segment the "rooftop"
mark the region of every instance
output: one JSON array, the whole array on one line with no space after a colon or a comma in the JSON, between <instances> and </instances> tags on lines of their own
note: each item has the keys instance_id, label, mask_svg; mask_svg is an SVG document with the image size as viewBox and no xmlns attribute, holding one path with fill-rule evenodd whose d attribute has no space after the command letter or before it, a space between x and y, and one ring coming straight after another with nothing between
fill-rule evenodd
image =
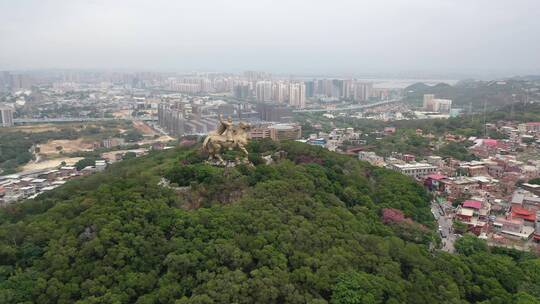
<instances>
[{"instance_id":1,"label":"rooftop","mask_svg":"<svg viewBox=\"0 0 540 304\"><path fill-rule=\"evenodd\" d=\"M436 168L436 167L426 163L409 163L407 164L394 164L395 167L402 169L408 169L425 168Z\"/></svg>"},{"instance_id":2,"label":"rooftop","mask_svg":"<svg viewBox=\"0 0 540 304\"><path fill-rule=\"evenodd\" d=\"M479 210L481 208L482 204L482 202L474 200L467 200L463 202L463 207L466 208L471 208Z\"/></svg>"},{"instance_id":3,"label":"rooftop","mask_svg":"<svg viewBox=\"0 0 540 304\"><path fill-rule=\"evenodd\" d=\"M513 205L515 206L512 206L512 218L521 218L528 221L535 221L536 219L536 213L527 209L517 206Z\"/></svg>"},{"instance_id":4,"label":"rooftop","mask_svg":"<svg viewBox=\"0 0 540 304\"><path fill-rule=\"evenodd\" d=\"M494 146L498 145L498 141L494 139L483 139L483 144L486 145L490 146Z\"/></svg>"},{"instance_id":5,"label":"rooftop","mask_svg":"<svg viewBox=\"0 0 540 304\"><path fill-rule=\"evenodd\" d=\"M437 174L431 174L425 177L428 178L435 180L439 180L447 178L447 176L441 174L435 173Z\"/></svg>"},{"instance_id":6,"label":"rooftop","mask_svg":"<svg viewBox=\"0 0 540 304\"><path fill-rule=\"evenodd\" d=\"M272 125L268 128L273 128L279 130L293 130L297 126L293 124L275 124L273 125Z\"/></svg>"},{"instance_id":7,"label":"rooftop","mask_svg":"<svg viewBox=\"0 0 540 304\"><path fill-rule=\"evenodd\" d=\"M473 216L474 214L474 210L469 208L460 208L458 211L458 212L460 215L469 216Z\"/></svg>"}]
</instances>

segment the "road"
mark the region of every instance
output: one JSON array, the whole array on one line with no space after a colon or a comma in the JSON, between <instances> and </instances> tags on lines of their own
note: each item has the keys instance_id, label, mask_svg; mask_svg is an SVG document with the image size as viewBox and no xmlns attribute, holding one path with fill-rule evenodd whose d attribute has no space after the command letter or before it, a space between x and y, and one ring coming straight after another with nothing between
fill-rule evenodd
<instances>
[{"instance_id":1,"label":"road","mask_svg":"<svg viewBox=\"0 0 540 304\"><path fill-rule=\"evenodd\" d=\"M344 111L359 110L393 103L401 101L401 99L394 99L390 100L384 101L368 104L354 105L346 107L330 109L311 109L295 110L292 112L297 113L303 113L324 112L337 112Z\"/></svg>"},{"instance_id":2,"label":"road","mask_svg":"<svg viewBox=\"0 0 540 304\"><path fill-rule=\"evenodd\" d=\"M103 121L126 120L135 120L150 121L154 121L158 119L156 118L100 118L78 117L66 117L62 118L19 118L13 119L14 124L37 123L50 123L73 122L86 122Z\"/></svg>"},{"instance_id":3,"label":"road","mask_svg":"<svg viewBox=\"0 0 540 304\"><path fill-rule=\"evenodd\" d=\"M441 205L435 200L431 202L431 210L437 220L439 228L438 229L442 239L442 250L452 253L455 251L454 244L456 237L453 232L452 225L453 223L451 214L446 214Z\"/></svg>"}]
</instances>

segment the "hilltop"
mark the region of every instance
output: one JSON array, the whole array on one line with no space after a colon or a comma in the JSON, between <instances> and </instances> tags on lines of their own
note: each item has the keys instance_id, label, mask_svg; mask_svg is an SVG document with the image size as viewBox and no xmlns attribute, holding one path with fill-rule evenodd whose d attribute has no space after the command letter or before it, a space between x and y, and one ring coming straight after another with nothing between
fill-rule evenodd
<instances>
[{"instance_id":1,"label":"hilltop","mask_svg":"<svg viewBox=\"0 0 540 304\"><path fill-rule=\"evenodd\" d=\"M511 79L496 81L463 80L453 85L442 83L432 86L427 85L423 83L415 83L404 89L405 95L405 100L414 104L421 105L424 94L435 94L437 98L447 98L453 100L453 106L468 109L472 104L472 109L476 111L483 108L485 102L488 109L499 108L517 102L536 100L540 99L539 89L540 85L537 80L528 78L524 79L515 79Z\"/></svg>"},{"instance_id":2,"label":"hilltop","mask_svg":"<svg viewBox=\"0 0 540 304\"><path fill-rule=\"evenodd\" d=\"M372 303L539 303L540 260L522 253L487 248L481 241L466 236L456 245L461 254L452 255L435 249L440 243L429 207L430 196L409 177L315 147L293 142L260 141L249 144L250 160L256 165L221 168L206 165L197 147L155 151L149 155L115 164L104 172L70 182L37 198L0 211L0 303ZM273 160L268 165L261 155Z\"/></svg>"}]
</instances>

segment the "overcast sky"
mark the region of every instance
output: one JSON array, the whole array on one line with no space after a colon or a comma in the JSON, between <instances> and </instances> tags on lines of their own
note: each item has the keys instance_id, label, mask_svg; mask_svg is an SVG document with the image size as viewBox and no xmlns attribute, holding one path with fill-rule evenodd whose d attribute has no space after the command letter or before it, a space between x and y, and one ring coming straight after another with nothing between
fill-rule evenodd
<instances>
[{"instance_id":1,"label":"overcast sky","mask_svg":"<svg viewBox=\"0 0 540 304\"><path fill-rule=\"evenodd\" d=\"M347 74L428 72L433 73L506 73L511 74L540 73L540 0L330 0L326 1L310 0L206 0L96 1L0 0L0 69L89 68L188 71L239 71L250 69L289 73L343 73Z\"/></svg>"}]
</instances>

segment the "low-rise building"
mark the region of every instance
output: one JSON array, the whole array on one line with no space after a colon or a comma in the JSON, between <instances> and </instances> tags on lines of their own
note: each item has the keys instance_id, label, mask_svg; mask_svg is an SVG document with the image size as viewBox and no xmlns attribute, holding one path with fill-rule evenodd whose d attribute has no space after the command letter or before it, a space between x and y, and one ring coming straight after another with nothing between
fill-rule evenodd
<instances>
[{"instance_id":1,"label":"low-rise building","mask_svg":"<svg viewBox=\"0 0 540 304\"><path fill-rule=\"evenodd\" d=\"M255 140L258 139L270 138L277 141L282 140L296 140L300 139L302 135L301 126L297 124L291 124L279 123L281 124L276 124L256 127L252 128L249 133L250 138Z\"/></svg>"},{"instance_id":2,"label":"low-rise building","mask_svg":"<svg viewBox=\"0 0 540 304\"><path fill-rule=\"evenodd\" d=\"M385 164L384 158L380 156L379 156L374 152L373 152L362 151L358 152L358 159L361 160L366 161L375 166L383 167Z\"/></svg>"},{"instance_id":3,"label":"low-rise building","mask_svg":"<svg viewBox=\"0 0 540 304\"><path fill-rule=\"evenodd\" d=\"M442 157L438 156L428 156L427 158L427 162L432 165L437 166L439 166L442 162Z\"/></svg>"},{"instance_id":4,"label":"low-rise building","mask_svg":"<svg viewBox=\"0 0 540 304\"><path fill-rule=\"evenodd\" d=\"M535 229L529 226L525 226L522 219L515 219L503 217L498 217L493 223L494 230L501 233L507 237L517 239L523 239L527 240L534 234Z\"/></svg>"},{"instance_id":5,"label":"low-rise building","mask_svg":"<svg viewBox=\"0 0 540 304\"><path fill-rule=\"evenodd\" d=\"M533 193L537 195L540 195L540 185L527 183L524 183L520 186L524 189Z\"/></svg>"},{"instance_id":6,"label":"low-rise building","mask_svg":"<svg viewBox=\"0 0 540 304\"><path fill-rule=\"evenodd\" d=\"M437 167L426 163L408 163L406 164L394 164L390 165L390 168L401 173L412 177L417 178L431 174L437 172Z\"/></svg>"},{"instance_id":7,"label":"low-rise building","mask_svg":"<svg viewBox=\"0 0 540 304\"><path fill-rule=\"evenodd\" d=\"M13 108L5 106L0 106L0 127L10 127L14 125L13 118Z\"/></svg>"},{"instance_id":8,"label":"low-rise building","mask_svg":"<svg viewBox=\"0 0 540 304\"><path fill-rule=\"evenodd\" d=\"M448 179L448 177L442 174L434 173L435 174L430 174L425 177L424 182L424 186L430 190L431 191L444 191L444 186L445 184L441 181Z\"/></svg>"},{"instance_id":9,"label":"low-rise building","mask_svg":"<svg viewBox=\"0 0 540 304\"><path fill-rule=\"evenodd\" d=\"M269 128L265 127L255 127L250 130L249 135L251 139L256 140L260 139L269 138L271 137L271 132Z\"/></svg>"},{"instance_id":10,"label":"low-rise building","mask_svg":"<svg viewBox=\"0 0 540 304\"><path fill-rule=\"evenodd\" d=\"M297 124L276 124L274 125L268 126L271 131L270 137L274 140L293 140L300 139L302 135L301 126Z\"/></svg>"},{"instance_id":11,"label":"low-rise building","mask_svg":"<svg viewBox=\"0 0 540 304\"><path fill-rule=\"evenodd\" d=\"M525 123L518 125L518 129L520 132L527 133L540 133L540 122L527 122L529 123Z\"/></svg>"},{"instance_id":12,"label":"low-rise building","mask_svg":"<svg viewBox=\"0 0 540 304\"><path fill-rule=\"evenodd\" d=\"M95 167L96 171L104 171L106 169L107 165L106 161L104 160L96 160L95 163Z\"/></svg>"}]
</instances>

